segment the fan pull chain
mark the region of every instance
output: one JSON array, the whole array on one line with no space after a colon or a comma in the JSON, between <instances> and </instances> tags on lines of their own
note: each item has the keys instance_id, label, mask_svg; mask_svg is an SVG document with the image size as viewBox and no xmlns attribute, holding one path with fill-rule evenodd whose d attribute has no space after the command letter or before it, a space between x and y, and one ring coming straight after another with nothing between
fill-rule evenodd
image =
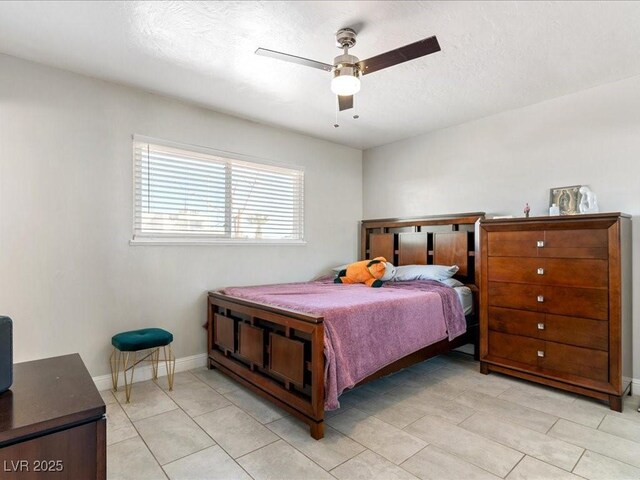
<instances>
[{"instance_id":1,"label":"fan pull chain","mask_svg":"<svg viewBox=\"0 0 640 480\"><path fill-rule=\"evenodd\" d=\"M336 95L336 106L335 119L334 128L338 128L340 126L338 122L338 112L339 108L338 103L338 98Z\"/></svg>"},{"instance_id":2,"label":"fan pull chain","mask_svg":"<svg viewBox=\"0 0 640 480\"><path fill-rule=\"evenodd\" d=\"M340 126L338 122L339 108L338 106L336 109L335 115L335 119L334 128L339 128ZM359 119L360 117L355 107L356 103L354 97L354 113L352 117L355 120Z\"/></svg>"}]
</instances>

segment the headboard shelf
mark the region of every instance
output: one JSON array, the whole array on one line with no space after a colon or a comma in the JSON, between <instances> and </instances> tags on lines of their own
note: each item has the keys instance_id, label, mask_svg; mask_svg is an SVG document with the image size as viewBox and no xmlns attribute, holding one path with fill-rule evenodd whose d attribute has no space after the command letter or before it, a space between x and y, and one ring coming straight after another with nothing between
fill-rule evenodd
<instances>
[{"instance_id":1,"label":"headboard shelf","mask_svg":"<svg viewBox=\"0 0 640 480\"><path fill-rule=\"evenodd\" d=\"M433 226L440 225L474 225L478 218L484 218L485 212L473 212L469 213L449 214L420 217L391 218L381 219L371 219L362 221L363 225L370 229L381 228L397 228L406 226L411 227Z\"/></svg>"},{"instance_id":2,"label":"headboard shelf","mask_svg":"<svg viewBox=\"0 0 640 480\"><path fill-rule=\"evenodd\" d=\"M461 267L456 277L467 283L477 285L475 260L479 237L477 231L480 219L484 218L484 212L439 215L411 218L398 218L363 220L361 224L361 240L360 259L382 256L395 265L426 264L455 265Z\"/></svg>"}]
</instances>

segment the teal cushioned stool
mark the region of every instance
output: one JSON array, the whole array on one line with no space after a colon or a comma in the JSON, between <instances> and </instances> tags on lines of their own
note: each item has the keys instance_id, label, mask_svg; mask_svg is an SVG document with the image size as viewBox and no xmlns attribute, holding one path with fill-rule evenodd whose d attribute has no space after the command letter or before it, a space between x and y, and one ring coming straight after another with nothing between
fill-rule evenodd
<instances>
[{"instance_id":1,"label":"teal cushioned stool","mask_svg":"<svg viewBox=\"0 0 640 480\"><path fill-rule=\"evenodd\" d=\"M119 333L113 336L111 341L113 348L110 360L113 388L114 392L118 390L118 380L121 366L124 374L126 402L129 404L135 366L142 361L151 361L153 370L153 380L157 381L160 350L162 348L168 378L169 390L173 390L173 380L175 368L175 357L172 351L171 344L173 340L173 335L164 329L156 328L143 329ZM143 352L142 357L138 359L138 352ZM130 353L133 353L133 359L130 363Z\"/></svg>"}]
</instances>

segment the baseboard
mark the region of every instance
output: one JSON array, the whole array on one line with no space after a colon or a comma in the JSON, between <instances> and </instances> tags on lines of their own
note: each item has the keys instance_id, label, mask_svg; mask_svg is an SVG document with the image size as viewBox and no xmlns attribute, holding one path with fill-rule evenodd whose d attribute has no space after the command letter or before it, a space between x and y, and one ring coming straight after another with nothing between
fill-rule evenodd
<instances>
[{"instance_id":1,"label":"baseboard","mask_svg":"<svg viewBox=\"0 0 640 480\"><path fill-rule=\"evenodd\" d=\"M176 359L175 372L185 371L205 366L207 365L207 353L200 354ZM145 364L136 366L133 379L134 383L150 380L152 377L152 368L150 364L145 361ZM111 374L97 376L92 378L99 391L110 389L112 388L112 379ZM160 359L158 371L158 376L167 376L166 367L164 362ZM124 380L121 371L119 381L119 385L124 385Z\"/></svg>"},{"instance_id":2,"label":"baseboard","mask_svg":"<svg viewBox=\"0 0 640 480\"><path fill-rule=\"evenodd\" d=\"M208 354L204 353L187 357L177 358L176 361L175 372L187 371L193 369L206 366ZM151 365L143 365L135 368L134 383L150 380L152 377L152 372ZM111 374L97 376L92 378L96 386L99 391L106 390L112 388L112 383ZM638 392L640 395L640 379L631 378L633 393ZM161 376L166 376L166 368L164 362L160 361L158 375ZM122 372L119 381L123 384Z\"/></svg>"}]
</instances>

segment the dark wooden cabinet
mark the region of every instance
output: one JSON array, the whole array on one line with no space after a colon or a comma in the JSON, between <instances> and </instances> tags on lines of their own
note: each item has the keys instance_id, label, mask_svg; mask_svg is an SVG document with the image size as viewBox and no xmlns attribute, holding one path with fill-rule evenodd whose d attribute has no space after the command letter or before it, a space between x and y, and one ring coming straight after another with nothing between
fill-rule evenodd
<instances>
[{"instance_id":1,"label":"dark wooden cabinet","mask_svg":"<svg viewBox=\"0 0 640 480\"><path fill-rule=\"evenodd\" d=\"M23 363L14 365L14 382L11 390L0 394L0 478L8 480L53 479L106 479L106 432L105 405L79 355L75 354Z\"/></svg>"},{"instance_id":2,"label":"dark wooden cabinet","mask_svg":"<svg viewBox=\"0 0 640 480\"><path fill-rule=\"evenodd\" d=\"M631 221L629 216L621 213L605 213L590 215L482 220L480 226L480 264L481 279L480 352L482 373L496 371L608 401L612 409L621 411L623 393L630 391L632 354L631 281Z\"/></svg>"}]
</instances>

